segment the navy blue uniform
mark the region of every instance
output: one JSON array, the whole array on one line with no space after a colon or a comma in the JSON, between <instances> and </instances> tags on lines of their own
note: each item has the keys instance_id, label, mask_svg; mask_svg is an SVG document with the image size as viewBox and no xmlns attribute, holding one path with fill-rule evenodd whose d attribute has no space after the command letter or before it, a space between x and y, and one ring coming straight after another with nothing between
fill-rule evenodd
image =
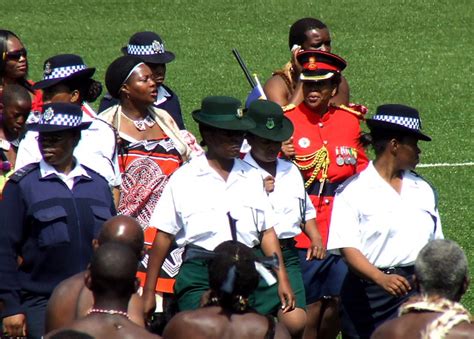
<instances>
[{"instance_id":1,"label":"navy blue uniform","mask_svg":"<svg viewBox=\"0 0 474 339\"><path fill-rule=\"evenodd\" d=\"M116 213L110 189L105 179L95 172L83 166L90 177L82 176L74 178L74 186L71 190L54 174L41 178L38 163L26 166L15 173L6 184L3 199L0 203L0 298L4 303L2 317L26 312L28 307L23 307L24 295L49 297L56 285L63 280L86 269L92 254L92 240L99 232L104 222ZM18 267L18 257L23 259Z\"/></svg>"},{"instance_id":2,"label":"navy blue uniform","mask_svg":"<svg viewBox=\"0 0 474 339\"><path fill-rule=\"evenodd\" d=\"M155 106L156 107L164 110L168 112L173 118L180 129L185 129L184 123L183 121L180 103L177 95L168 87L164 85L162 85L170 95L165 101ZM102 99L100 103L99 109L99 113L115 105L119 104L119 100L114 98L107 92Z\"/></svg>"}]
</instances>

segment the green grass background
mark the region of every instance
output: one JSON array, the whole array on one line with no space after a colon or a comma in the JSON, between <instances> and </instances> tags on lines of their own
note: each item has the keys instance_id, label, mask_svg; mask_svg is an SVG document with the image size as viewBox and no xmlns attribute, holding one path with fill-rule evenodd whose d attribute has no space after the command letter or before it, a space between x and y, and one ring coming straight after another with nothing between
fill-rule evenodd
<instances>
[{"instance_id":1,"label":"green grass background","mask_svg":"<svg viewBox=\"0 0 474 339\"><path fill-rule=\"evenodd\" d=\"M422 163L474 161L473 77L474 73L474 5L472 0L336 0L319 1L257 0L249 1L235 0L91 1L1 0L0 27L12 30L19 35L28 49L31 79L40 80L43 60L58 53L77 53L85 58L87 65L97 67L96 79L103 81L105 70L112 60L120 55L120 49L134 32L145 30L157 31L164 39L166 48L176 54L176 60L168 66L167 84L179 94L188 130L198 133L189 112L199 107L201 99L208 95L231 95L244 100L250 88L230 51L236 47L252 71L258 73L263 83L273 71L289 59L287 40L289 26L297 19L308 16L320 18L330 27L333 41L333 51L347 59L349 67L343 72L351 85L351 102L366 104L373 115L377 105L384 103L404 103L418 108L422 114L424 131L433 137L432 143L422 143ZM439 191L441 216L446 237L456 240L463 246L471 262L471 273L474 267L473 250L474 166L443 168L422 168L418 171L433 183ZM474 311L474 294L471 289L462 301Z\"/></svg>"}]
</instances>

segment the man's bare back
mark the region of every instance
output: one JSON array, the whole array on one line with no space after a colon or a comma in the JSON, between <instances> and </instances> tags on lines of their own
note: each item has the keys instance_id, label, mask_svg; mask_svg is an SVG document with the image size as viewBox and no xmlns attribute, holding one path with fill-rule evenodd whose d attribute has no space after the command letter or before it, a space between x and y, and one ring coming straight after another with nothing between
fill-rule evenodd
<instances>
[{"instance_id":1,"label":"man's bare back","mask_svg":"<svg viewBox=\"0 0 474 339\"><path fill-rule=\"evenodd\" d=\"M84 279L85 272L81 272L60 283L55 289L48 302L46 314L46 333L66 326L75 320L86 316L94 301L91 291L85 286ZM143 310L143 306L141 298L138 294L134 294L131 298L128 307L128 312L131 321L144 328Z\"/></svg>"},{"instance_id":2,"label":"man's bare back","mask_svg":"<svg viewBox=\"0 0 474 339\"><path fill-rule=\"evenodd\" d=\"M135 324L122 315L100 314L91 314L86 317L76 321L66 328L86 333L96 338L107 338L128 339L143 338L145 339L150 338L160 338L159 336L152 334L143 328ZM59 331L57 330L48 334L45 338L47 339Z\"/></svg>"},{"instance_id":3,"label":"man's bare back","mask_svg":"<svg viewBox=\"0 0 474 339\"><path fill-rule=\"evenodd\" d=\"M281 339L290 337L285 327L270 320L266 316L251 312L243 314L236 314L226 313L220 306L211 306L191 311L187 311L179 313L169 322L164 331L163 336L164 338L209 339L217 338L222 339L240 338L244 339L249 338L274 338ZM274 332L274 336L270 335Z\"/></svg>"},{"instance_id":4,"label":"man's bare back","mask_svg":"<svg viewBox=\"0 0 474 339\"><path fill-rule=\"evenodd\" d=\"M425 331L428 325L441 315L441 313L435 312L413 312L405 314L382 325L375 331L371 337L373 339L389 339L422 338L422 332ZM474 338L474 326L472 323L462 322L451 329L445 339L453 339Z\"/></svg>"}]
</instances>

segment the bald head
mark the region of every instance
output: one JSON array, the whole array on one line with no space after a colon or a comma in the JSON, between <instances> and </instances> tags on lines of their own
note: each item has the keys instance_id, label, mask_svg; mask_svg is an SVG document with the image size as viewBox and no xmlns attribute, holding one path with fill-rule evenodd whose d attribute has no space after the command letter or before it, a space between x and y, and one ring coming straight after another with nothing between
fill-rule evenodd
<instances>
[{"instance_id":1,"label":"bald head","mask_svg":"<svg viewBox=\"0 0 474 339\"><path fill-rule=\"evenodd\" d=\"M144 243L144 236L143 231L140 225L136 220L137 219L128 216L118 215L107 220L104 224L98 236L98 245L100 246L108 242L120 243L130 248L136 255L140 259L141 259Z\"/></svg>"}]
</instances>

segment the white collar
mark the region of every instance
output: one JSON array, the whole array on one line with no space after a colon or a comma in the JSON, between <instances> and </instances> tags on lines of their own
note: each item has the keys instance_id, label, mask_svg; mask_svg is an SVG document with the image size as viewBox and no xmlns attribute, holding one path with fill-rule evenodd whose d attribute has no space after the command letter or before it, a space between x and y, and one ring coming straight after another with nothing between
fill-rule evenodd
<instances>
[{"instance_id":1,"label":"white collar","mask_svg":"<svg viewBox=\"0 0 474 339\"><path fill-rule=\"evenodd\" d=\"M167 98L171 96L171 94L161 85L158 89L158 94L156 99L154 103L154 105L158 105L167 100Z\"/></svg>"},{"instance_id":2,"label":"white collar","mask_svg":"<svg viewBox=\"0 0 474 339\"><path fill-rule=\"evenodd\" d=\"M41 178L44 178L52 174L54 174L59 177L61 176L65 176L68 178L73 178L83 176L90 178L90 176L84 168L82 167L77 159L75 159L75 167L66 175L63 173L58 172L55 168L44 161L44 159L41 159L39 163L40 171Z\"/></svg>"},{"instance_id":3,"label":"white collar","mask_svg":"<svg viewBox=\"0 0 474 339\"><path fill-rule=\"evenodd\" d=\"M284 159L277 158L276 161L277 162L276 175L277 177L282 174L290 171L293 165L291 162L283 160ZM249 151L244 157L244 162L245 162L251 166L256 168L264 172L268 175L272 175L271 174L267 172L267 171L260 167L253 157Z\"/></svg>"},{"instance_id":4,"label":"white collar","mask_svg":"<svg viewBox=\"0 0 474 339\"><path fill-rule=\"evenodd\" d=\"M196 175L207 175L216 173L217 174L215 170L210 167L206 156L204 152L203 154L195 157L191 161L196 161L196 171L197 169ZM229 174L229 178L233 172L234 173L239 175L245 177L247 176L247 172L251 166L239 158L235 158L233 166Z\"/></svg>"}]
</instances>

